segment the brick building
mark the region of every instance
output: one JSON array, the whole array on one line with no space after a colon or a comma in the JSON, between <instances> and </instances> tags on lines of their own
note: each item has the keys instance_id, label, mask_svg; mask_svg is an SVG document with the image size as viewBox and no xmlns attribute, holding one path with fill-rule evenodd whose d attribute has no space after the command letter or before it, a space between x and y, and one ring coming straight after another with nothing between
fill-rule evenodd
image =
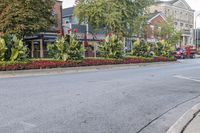
<instances>
[{"instance_id":1,"label":"brick building","mask_svg":"<svg viewBox=\"0 0 200 133\"><path fill-rule=\"evenodd\" d=\"M166 18L164 16L161 12L153 12L155 13L148 14L147 24L145 28L145 31L144 36L145 40L146 40L151 43L154 43L161 39L164 39L162 38L161 38L156 34L159 33L161 30L160 24L164 22L166 22Z\"/></svg>"}]
</instances>

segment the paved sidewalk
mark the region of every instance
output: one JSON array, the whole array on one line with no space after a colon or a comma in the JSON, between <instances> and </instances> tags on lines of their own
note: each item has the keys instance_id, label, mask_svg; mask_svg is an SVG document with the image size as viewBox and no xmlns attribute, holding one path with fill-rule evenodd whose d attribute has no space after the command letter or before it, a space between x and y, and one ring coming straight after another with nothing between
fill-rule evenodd
<instances>
[{"instance_id":1,"label":"paved sidewalk","mask_svg":"<svg viewBox=\"0 0 200 133\"><path fill-rule=\"evenodd\" d=\"M200 112L194 119L187 127L183 133L200 133Z\"/></svg>"}]
</instances>

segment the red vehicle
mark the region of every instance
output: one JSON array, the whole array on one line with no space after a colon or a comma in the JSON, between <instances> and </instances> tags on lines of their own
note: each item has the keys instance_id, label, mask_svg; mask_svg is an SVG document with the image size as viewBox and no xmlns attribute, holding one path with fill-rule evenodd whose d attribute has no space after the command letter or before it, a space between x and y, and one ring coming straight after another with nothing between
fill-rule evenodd
<instances>
[{"instance_id":1,"label":"red vehicle","mask_svg":"<svg viewBox=\"0 0 200 133\"><path fill-rule=\"evenodd\" d=\"M175 52L174 53L174 57L178 59L184 59L186 57L186 53L184 48L177 48Z\"/></svg>"},{"instance_id":2,"label":"red vehicle","mask_svg":"<svg viewBox=\"0 0 200 133\"><path fill-rule=\"evenodd\" d=\"M197 49L195 47L191 46L187 46L185 47L186 51L186 58L195 58L195 54L197 53Z\"/></svg>"},{"instance_id":3,"label":"red vehicle","mask_svg":"<svg viewBox=\"0 0 200 133\"><path fill-rule=\"evenodd\" d=\"M197 49L195 47L191 46L187 46L184 48L177 48L175 52L174 53L174 57L178 59L193 58L195 58L195 54L197 53Z\"/></svg>"}]
</instances>

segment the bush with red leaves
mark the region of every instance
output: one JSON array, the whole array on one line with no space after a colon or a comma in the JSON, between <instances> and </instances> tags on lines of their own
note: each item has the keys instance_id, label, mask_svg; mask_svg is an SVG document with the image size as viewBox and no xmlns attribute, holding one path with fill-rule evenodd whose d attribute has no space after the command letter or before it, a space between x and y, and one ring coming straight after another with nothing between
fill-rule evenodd
<instances>
[{"instance_id":1,"label":"bush with red leaves","mask_svg":"<svg viewBox=\"0 0 200 133\"><path fill-rule=\"evenodd\" d=\"M163 57L146 58L138 57L128 57L130 58L118 59L97 59L93 58L89 59L86 59L82 61L60 61L44 60L30 61L32 62L22 63L19 62L15 63L10 63L12 64L6 63L2 65L0 62L0 71L5 71L22 70L37 69L41 69L60 68L72 67L91 66L107 65L122 64L128 64L141 63L160 62L175 61L175 59L171 58L171 59Z\"/></svg>"}]
</instances>

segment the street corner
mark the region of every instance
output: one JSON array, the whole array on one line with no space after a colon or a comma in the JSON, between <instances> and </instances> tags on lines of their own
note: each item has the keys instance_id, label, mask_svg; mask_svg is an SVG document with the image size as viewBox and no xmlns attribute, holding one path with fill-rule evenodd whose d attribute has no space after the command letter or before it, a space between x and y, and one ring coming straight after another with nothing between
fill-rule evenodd
<instances>
[{"instance_id":1,"label":"street corner","mask_svg":"<svg viewBox=\"0 0 200 133\"><path fill-rule=\"evenodd\" d=\"M176 121L174 125L172 125L166 133L199 133L200 125L200 103L196 105L189 110L180 118Z\"/></svg>"}]
</instances>

